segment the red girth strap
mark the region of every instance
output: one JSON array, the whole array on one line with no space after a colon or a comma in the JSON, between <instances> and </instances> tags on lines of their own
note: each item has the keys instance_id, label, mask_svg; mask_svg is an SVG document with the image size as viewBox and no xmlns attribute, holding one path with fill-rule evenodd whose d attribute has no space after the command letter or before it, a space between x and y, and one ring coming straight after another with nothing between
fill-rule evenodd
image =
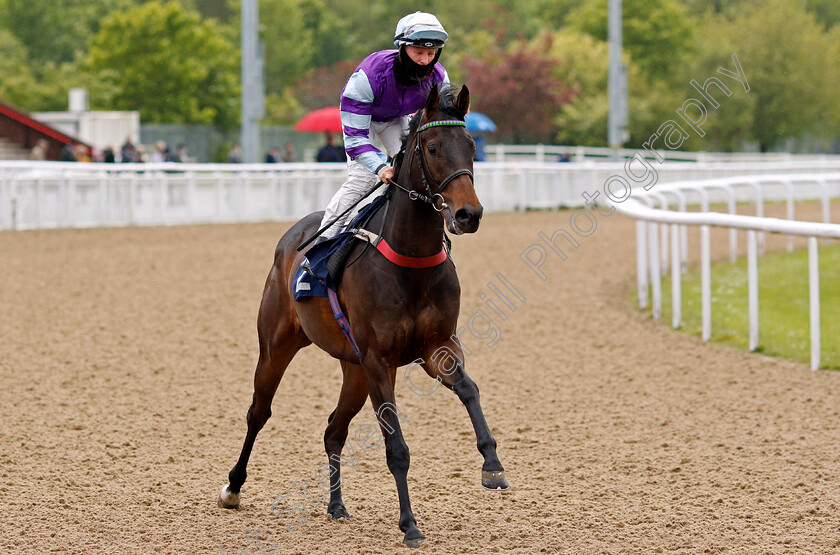
<instances>
[{"instance_id":1,"label":"red girth strap","mask_svg":"<svg viewBox=\"0 0 840 555\"><path fill-rule=\"evenodd\" d=\"M447 258L446 250L442 247L441 251L438 254L426 257L410 257L399 254L392 249L383 237L376 246L377 250L387 259L391 262L402 267L417 268L429 268L443 263Z\"/></svg>"}]
</instances>

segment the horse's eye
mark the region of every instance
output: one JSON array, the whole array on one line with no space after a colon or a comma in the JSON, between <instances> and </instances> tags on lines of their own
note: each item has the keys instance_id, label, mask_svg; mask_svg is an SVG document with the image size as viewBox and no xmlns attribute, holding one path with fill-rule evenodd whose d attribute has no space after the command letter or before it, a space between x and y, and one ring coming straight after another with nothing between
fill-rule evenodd
<instances>
[{"instance_id":1,"label":"horse's eye","mask_svg":"<svg viewBox=\"0 0 840 555\"><path fill-rule=\"evenodd\" d=\"M431 143L427 145L427 151L432 155L436 155L437 151L437 145L433 143Z\"/></svg>"}]
</instances>

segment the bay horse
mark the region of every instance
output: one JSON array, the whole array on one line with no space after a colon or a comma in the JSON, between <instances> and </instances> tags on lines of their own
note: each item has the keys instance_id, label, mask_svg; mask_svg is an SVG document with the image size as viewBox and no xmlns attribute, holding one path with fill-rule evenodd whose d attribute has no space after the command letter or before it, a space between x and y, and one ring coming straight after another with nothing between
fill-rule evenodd
<instances>
[{"instance_id":1,"label":"bay horse","mask_svg":"<svg viewBox=\"0 0 840 555\"><path fill-rule=\"evenodd\" d=\"M330 500L326 510L336 520L350 518L341 496L340 457L351 421L369 397L384 437L387 465L396 482L400 507L399 528L405 533L403 542L410 547L418 547L424 539L411 509L407 484L409 451L401 431L394 392L397 368L422 358L424 371L456 394L466 408L476 434L478 451L483 455L482 486L500 491L510 487L496 452L496 443L483 416L477 386L464 370L464 355L456 334L460 302L460 287L454 264L443 250L445 225L453 235L476 232L484 209L476 195L472 175L475 144L463 124L469 105L469 90L464 84L456 97L449 86L432 89L423 110L413 117L403 141L403 161L398 173L389 210L379 210L370 221L367 229L382 230L382 239L405 258L426 260L445 253L440 264L415 269L398 265L358 240L349 258L362 257L346 268L337 298L352 326L359 352L359 357L337 324L329 302L323 297L294 300L294 276L303 256L295 249L318 229L323 212L312 213L294 225L279 241L263 294L258 316L259 358L255 371L253 400L247 413L247 432L241 454L218 498L220 507L237 508L255 438L270 416L273 396L290 361L300 349L313 343L341 362L343 380L336 408L329 417L323 440L330 467ZM453 362L443 369L434 362L444 350Z\"/></svg>"}]
</instances>

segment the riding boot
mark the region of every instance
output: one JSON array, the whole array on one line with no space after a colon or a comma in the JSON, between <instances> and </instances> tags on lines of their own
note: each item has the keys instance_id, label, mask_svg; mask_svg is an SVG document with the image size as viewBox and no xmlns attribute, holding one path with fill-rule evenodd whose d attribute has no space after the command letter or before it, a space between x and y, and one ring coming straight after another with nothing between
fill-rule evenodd
<instances>
[{"instance_id":1,"label":"riding boot","mask_svg":"<svg viewBox=\"0 0 840 555\"><path fill-rule=\"evenodd\" d=\"M301 264L301 268L306 272L312 276L317 278L317 277L310 267L310 260L305 256ZM330 238L323 235L319 235L313 242L311 246L310 245L310 250L319 244L330 239Z\"/></svg>"}]
</instances>

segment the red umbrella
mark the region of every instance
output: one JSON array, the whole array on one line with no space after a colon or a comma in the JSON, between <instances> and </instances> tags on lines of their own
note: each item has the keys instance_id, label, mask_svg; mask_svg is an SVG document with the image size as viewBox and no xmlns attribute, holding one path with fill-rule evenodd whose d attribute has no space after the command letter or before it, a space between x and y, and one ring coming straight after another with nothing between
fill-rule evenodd
<instances>
[{"instance_id":1,"label":"red umbrella","mask_svg":"<svg viewBox=\"0 0 840 555\"><path fill-rule=\"evenodd\" d=\"M342 133L343 130L340 117L340 107L327 107L310 112L305 115L294 127L294 131L313 132L323 132Z\"/></svg>"}]
</instances>

